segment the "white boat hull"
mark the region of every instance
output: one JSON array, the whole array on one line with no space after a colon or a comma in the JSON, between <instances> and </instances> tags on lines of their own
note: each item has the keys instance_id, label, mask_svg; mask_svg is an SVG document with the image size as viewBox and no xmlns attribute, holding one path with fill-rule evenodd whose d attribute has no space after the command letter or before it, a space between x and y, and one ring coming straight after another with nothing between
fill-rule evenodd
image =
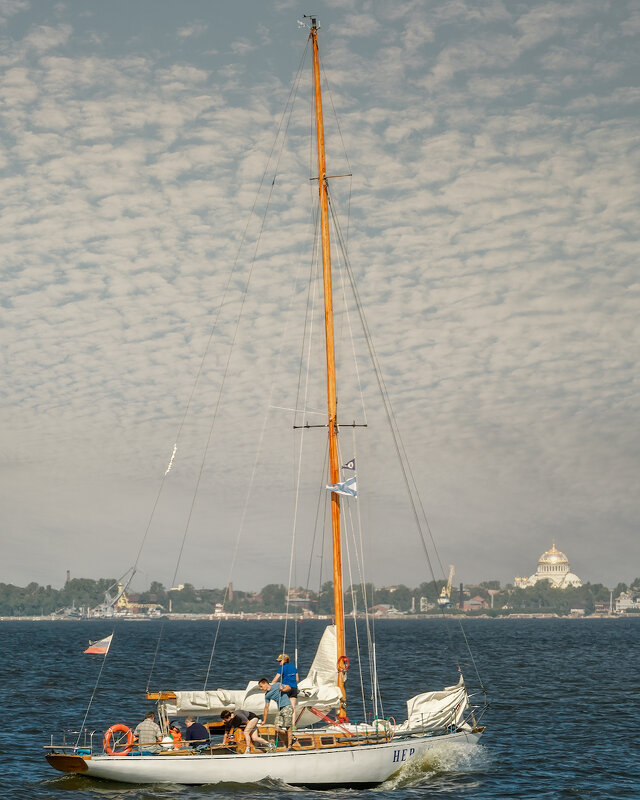
<instances>
[{"instance_id":1,"label":"white boat hull","mask_svg":"<svg viewBox=\"0 0 640 800\"><path fill-rule=\"evenodd\" d=\"M146 783L209 784L224 782L255 783L268 779L280 781L292 785L321 788L344 787L370 787L382 783L410 759L419 757L427 751L450 743L463 744L476 744L482 732L461 732L428 737L413 737L372 745L303 751L239 754L166 756L156 755L122 757L102 755L83 758L86 768L64 770L113 781L142 784Z\"/></svg>"}]
</instances>

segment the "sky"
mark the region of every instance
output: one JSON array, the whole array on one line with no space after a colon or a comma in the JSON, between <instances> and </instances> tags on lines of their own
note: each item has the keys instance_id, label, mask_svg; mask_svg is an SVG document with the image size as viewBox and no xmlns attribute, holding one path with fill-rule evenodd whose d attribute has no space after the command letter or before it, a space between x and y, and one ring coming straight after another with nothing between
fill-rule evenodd
<instances>
[{"instance_id":1,"label":"sky","mask_svg":"<svg viewBox=\"0 0 640 800\"><path fill-rule=\"evenodd\" d=\"M307 408L306 422L321 424L325 399L321 375L299 370L309 351L323 367L316 291L309 312L304 277L313 266L315 173L309 137L311 100L309 54L298 79L307 39L303 14L318 14L329 163L331 190L376 352L438 552L436 578L455 564L456 581L512 580L534 572L538 558L555 541L581 579L610 586L640 576L639 205L640 4L637 0L469 1L322 0L309 7L295 0L47 2L0 0L0 354L0 536L0 582L63 585L67 569L73 577L118 577L136 563L138 589L153 581L256 590L269 583L317 584L331 578L320 532L312 542L323 483L324 429L292 430L292 408ZM341 429L341 456L357 458L359 499L347 502L346 515L362 533L363 573L356 566L357 535L347 550L347 580L415 586L431 578L412 520L362 336L339 253L335 254L340 418L368 426ZM305 476L296 495L299 443Z\"/></svg>"}]
</instances>

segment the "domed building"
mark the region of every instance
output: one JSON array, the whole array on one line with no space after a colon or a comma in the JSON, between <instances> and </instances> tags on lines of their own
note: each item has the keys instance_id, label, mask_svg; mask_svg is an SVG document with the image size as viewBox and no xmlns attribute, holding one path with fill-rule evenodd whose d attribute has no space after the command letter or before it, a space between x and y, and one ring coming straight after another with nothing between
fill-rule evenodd
<instances>
[{"instance_id":1,"label":"domed building","mask_svg":"<svg viewBox=\"0 0 640 800\"><path fill-rule=\"evenodd\" d=\"M571 571L567 556L556 548L553 541L552 548L541 555L536 572L528 578L524 577L515 577L514 582L516 587L525 588L535 585L539 581L548 580L553 588L581 587L582 583L581 579Z\"/></svg>"}]
</instances>

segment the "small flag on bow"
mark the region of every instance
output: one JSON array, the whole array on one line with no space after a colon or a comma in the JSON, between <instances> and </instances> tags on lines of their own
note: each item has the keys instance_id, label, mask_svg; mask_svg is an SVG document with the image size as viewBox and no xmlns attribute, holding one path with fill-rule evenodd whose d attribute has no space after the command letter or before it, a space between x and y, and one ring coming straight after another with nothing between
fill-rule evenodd
<instances>
[{"instance_id":1,"label":"small flag on bow","mask_svg":"<svg viewBox=\"0 0 640 800\"><path fill-rule=\"evenodd\" d=\"M355 461L355 457L342 465L342 469L347 469L355 471L356 467Z\"/></svg>"},{"instance_id":2,"label":"small flag on bow","mask_svg":"<svg viewBox=\"0 0 640 800\"><path fill-rule=\"evenodd\" d=\"M341 483L331 484L326 486L326 490L340 494L357 498L357 493L356 476L355 476Z\"/></svg>"},{"instance_id":3,"label":"small flag on bow","mask_svg":"<svg viewBox=\"0 0 640 800\"><path fill-rule=\"evenodd\" d=\"M93 642L90 641L90 646L82 652L92 654L106 655L109 649L113 636L112 634L104 638Z\"/></svg>"}]
</instances>

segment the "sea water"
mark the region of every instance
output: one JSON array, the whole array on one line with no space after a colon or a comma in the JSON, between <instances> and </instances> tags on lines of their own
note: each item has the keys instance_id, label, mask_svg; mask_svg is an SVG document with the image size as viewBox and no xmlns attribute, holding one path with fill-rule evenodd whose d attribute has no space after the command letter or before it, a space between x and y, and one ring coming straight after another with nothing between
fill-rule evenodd
<instances>
[{"instance_id":1,"label":"sea water","mask_svg":"<svg viewBox=\"0 0 640 800\"><path fill-rule=\"evenodd\" d=\"M130 786L54 772L43 758L51 733L80 728L91 700L85 728L100 731L117 722L134 727L154 705L145 699L145 690L202 689L208 671L207 688L239 688L260 677L273 678L277 669L275 658L283 649L283 621L232 621L219 626L213 621L124 621L116 623L113 644L107 659L82 654L90 639L102 638L115 628L109 621L0 622L0 682L4 704L0 738L0 798L148 800L155 798L235 800L276 796L308 800L312 797L364 797L379 800L440 797L449 800L543 798L550 800L640 800L640 619L595 619L467 620L464 628L474 659L470 658L457 622L405 619L378 621L375 626L377 665L381 689L381 714L403 720L408 696L458 682L454 649L470 689L485 686L490 705L482 721L487 730L478 747L446 745L402 766L385 784L375 790L312 792L266 782L260 785L216 785L193 787L172 785ZM287 623L285 647L292 657L297 647L300 673L305 675L325 623L309 620L299 624ZM364 719L371 702L370 688L361 689L359 660L352 656L348 682L351 719ZM372 663L364 659L361 670L366 678ZM363 624L359 624L359 639L366 640ZM349 649L353 652L354 632L349 632Z\"/></svg>"}]
</instances>

